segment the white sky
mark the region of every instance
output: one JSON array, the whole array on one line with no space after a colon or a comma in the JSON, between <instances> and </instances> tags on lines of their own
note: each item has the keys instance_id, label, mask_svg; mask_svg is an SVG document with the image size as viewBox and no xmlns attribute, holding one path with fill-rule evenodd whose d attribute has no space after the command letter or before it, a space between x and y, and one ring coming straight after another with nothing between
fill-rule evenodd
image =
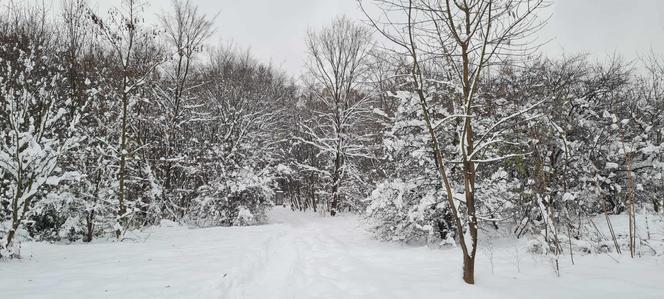
<instances>
[{"instance_id":1,"label":"white sky","mask_svg":"<svg viewBox=\"0 0 664 299\"><path fill-rule=\"evenodd\" d=\"M619 55L626 59L634 59L648 54L652 50L664 57L664 1L660 0L555 0L551 8L552 18L542 32L542 36L549 36L555 39L545 46L544 52L551 55L582 53L588 53L599 59L605 59L615 54Z\"/></svg>"},{"instance_id":2,"label":"white sky","mask_svg":"<svg viewBox=\"0 0 664 299\"><path fill-rule=\"evenodd\" d=\"M327 24L337 15L345 14L352 18L360 20L364 17L358 8L355 0L190 0L208 15L220 14L216 21L216 35L211 42L216 43L232 44L242 49L250 48L251 52L261 61L270 62L275 66L283 69L296 76L301 72L305 53L304 38L308 28L319 28ZM588 53L597 59L606 59L615 54L630 60L646 54L652 49L664 57L664 0L553 0L553 4L544 14L553 14L550 22L540 34L542 40L554 39L542 49L548 55ZM155 20L152 16L156 13L170 9L171 0L150 0L146 18L149 22ZM112 5L117 5L122 0L89 0L103 13Z\"/></svg>"}]
</instances>

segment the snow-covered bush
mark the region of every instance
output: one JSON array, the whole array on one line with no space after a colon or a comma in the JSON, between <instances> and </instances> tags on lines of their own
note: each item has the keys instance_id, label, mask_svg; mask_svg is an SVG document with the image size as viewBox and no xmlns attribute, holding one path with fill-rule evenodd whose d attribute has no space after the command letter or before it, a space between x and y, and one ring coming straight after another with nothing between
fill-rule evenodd
<instances>
[{"instance_id":1,"label":"snow-covered bush","mask_svg":"<svg viewBox=\"0 0 664 299\"><path fill-rule=\"evenodd\" d=\"M543 251L552 252L550 245L560 249L570 237L574 246L585 252L590 239L585 227L590 225L585 219L590 216L621 213L628 208L628 173L634 181L631 191L639 206L651 211L658 210L662 191L662 124L650 117L663 109L664 100L655 96L663 93L652 89L664 86L652 83L657 77L637 80L618 63L607 67L590 65L582 58L575 57L558 61L542 59L530 62L520 69L504 66L480 85L475 133L479 136L496 122L525 107L535 107L519 115L518 121L496 134L486 137L496 141L482 150L484 155L500 157L515 153L514 157L481 164L477 167L477 216L487 229L508 226L519 237L526 235L548 241ZM386 118L387 129L384 133L385 167L388 178L376 188L370 197L368 213L374 220L376 231L381 238L403 240L422 238L426 235L419 227L428 228L444 216L444 195L438 191L434 163L415 97L407 91L391 93L396 108L389 112L377 111ZM445 80L432 80L427 86L433 118L454 122L447 99L456 91L443 84ZM458 145L458 139L441 137L440 143L448 147L449 177L460 175L454 150ZM457 200L463 201L462 186L453 186ZM423 213L420 207L429 205L442 211ZM442 123L436 127L441 133L453 129ZM434 198L433 205L427 202Z\"/></svg>"},{"instance_id":2,"label":"snow-covered bush","mask_svg":"<svg viewBox=\"0 0 664 299\"><path fill-rule=\"evenodd\" d=\"M274 195L273 186L273 180L270 176L257 174L249 169L242 169L225 178L218 180L209 185L202 186L197 191L201 194L193 200L191 211L191 221L200 226L216 226L249 225L265 223L267 219L267 210L273 205L272 200Z\"/></svg>"},{"instance_id":3,"label":"snow-covered bush","mask_svg":"<svg viewBox=\"0 0 664 299\"><path fill-rule=\"evenodd\" d=\"M250 210L243 206L239 206L237 214L237 216L233 222L234 227L235 226L244 226L256 224L254 215L252 214Z\"/></svg>"},{"instance_id":4,"label":"snow-covered bush","mask_svg":"<svg viewBox=\"0 0 664 299\"><path fill-rule=\"evenodd\" d=\"M3 233L0 248L12 248L17 230L26 224L32 213L32 208L57 190L57 186L62 182L79 176L77 172L64 169L58 164L58 159L69 150L77 146L81 138L72 130L81 118L71 100L60 93L63 78L62 69L55 58L49 57L40 44L11 42L0 45L0 117L0 174L3 179L2 205L5 206L7 218L1 220L10 222L8 231ZM10 35L1 38L11 39Z\"/></svg>"},{"instance_id":5,"label":"snow-covered bush","mask_svg":"<svg viewBox=\"0 0 664 299\"><path fill-rule=\"evenodd\" d=\"M366 213L373 223L375 232L379 238L386 240L396 240L404 242L424 242L432 244L444 241L448 243L456 234L456 228L450 213L444 192L441 188L435 172L435 163L429 146L424 121L418 120L421 113L416 99L410 92L399 92L390 95L397 107L390 117L383 111L375 112L387 118L387 129L383 137L383 145L386 155L384 163L390 166L385 170L390 170L386 179L377 185L367 200L369 204ZM438 106L434 113L446 114L446 110Z\"/></svg>"},{"instance_id":6,"label":"snow-covered bush","mask_svg":"<svg viewBox=\"0 0 664 299\"><path fill-rule=\"evenodd\" d=\"M438 200L445 195L433 188L422 188L421 181L415 181L408 183L398 179L380 183L368 199L370 203L367 209L367 214L374 224L373 228L377 237L384 240L407 242L421 242L429 244L436 244L442 241L448 243L454 238L456 231L444 203Z\"/></svg>"}]
</instances>

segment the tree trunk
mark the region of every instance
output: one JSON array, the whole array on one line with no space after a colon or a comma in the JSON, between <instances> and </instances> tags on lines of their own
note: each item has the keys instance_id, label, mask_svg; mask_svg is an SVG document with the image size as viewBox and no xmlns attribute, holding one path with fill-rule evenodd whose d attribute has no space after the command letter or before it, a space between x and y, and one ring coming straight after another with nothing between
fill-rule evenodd
<instances>
[{"instance_id":1,"label":"tree trunk","mask_svg":"<svg viewBox=\"0 0 664 299\"><path fill-rule=\"evenodd\" d=\"M124 228L124 219L126 211L125 198L125 189L126 155L127 131L128 103L129 99L126 90L128 83L126 75L125 75L123 82L122 109L122 116L121 138L120 151L119 180L119 196L118 220ZM116 232L116 237L119 238L121 234L120 228Z\"/></svg>"},{"instance_id":2,"label":"tree trunk","mask_svg":"<svg viewBox=\"0 0 664 299\"><path fill-rule=\"evenodd\" d=\"M626 154L627 159L627 195L626 193L629 224L629 240L630 254L633 259L636 254L636 231L635 208L634 183L634 180L632 174L632 162L630 154Z\"/></svg>"},{"instance_id":3,"label":"tree trunk","mask_svg":"<svg viewBox=\"0 0 664 299\"><path fill-rule=\"evenodd\" d=\"M333 199L330 205L330 215L335 217L338 204L338 199L337 201L336 193L333 197Z\"/></svg>"},{"instance_id":4,"label":"tree trunk","mask_svg":"<svg viewBox=\"0 0 664 299\"><path fill-rule=\"evenodd\" d=\"M87 217L86 218L87 223L86 228L87 228L86 235L86 239L83 241L87 242L91 242L93 238L94 222L94 210L91 210Z\"/></svg>"},{"instance_id":5,"label":"tree trunk","mask_svg":"<svg viewBox=\"0 0 664 299\"><path fill-rule=\"evenodd\" d=\"M13 241L15 234L17 228L14 227L14 225L12 225L12 229L8 232L7 236L7 240L5 244L4 243L4 248L9 248L11 245Z\"/></svg>"},{"instance_id":6,"label":"tree trunk","mask_svg":"<svg viewBox=\"0 0 664 299\"><path fill-rule=\"evenodd\" d=\"M464 249L464 274L463 278L466 283L470 284L474 284L474 264L478 242L478 222L476 216L474 197L474 182L475 176L474 165L472 162L468 162L463 165L465 165L464 170L466 175L465 180L465 189L466 197L465 195L468 220L468 227L471 239L470 250L466 247Z\"/></svg>"},{"instance_id":7,"label":"tree trunk","mask_svg":"<svg viewBox=\"0 0 664 299\"><path fill-rule=\"evenodd\" d=\"M474 284L475 256L473 255L472 257L464 254L463 273L463 279L466 283L470 284Z\"/></svg>"},{"instance_id":8,"label":"tree trunk","mask_svg":"<svg viewBox=\"0 0 664 299\"><path fill-rule=\"evenodd\" d=\"M12 204L12 226L10 230L7 235L7 240L3 248L9 248L12 243L16 233L24 215L25 215L25 210L29 205L25 206L23 213L19 214L19 199L23 193L24 184L22 167L23 166L19 167L17 186L16 193L14 196ZM28 199L25 199L25 203L28 203Z\"/></svg>"},{"instance_id":9,"label":"tree trunk","mask_svg":"<svg viewBox=\"0 0 664 299\"><path fill-rule=\"evenodd\" d=\"M336 155L335 160L335 169L333 179L332 201L330 207L330 215L334 217L337 213L337 210L339 202L339 189L341 181L341 170L343 161L342 160L341 150L339 146L338 146Z\"/></svg>"}]
</instances>

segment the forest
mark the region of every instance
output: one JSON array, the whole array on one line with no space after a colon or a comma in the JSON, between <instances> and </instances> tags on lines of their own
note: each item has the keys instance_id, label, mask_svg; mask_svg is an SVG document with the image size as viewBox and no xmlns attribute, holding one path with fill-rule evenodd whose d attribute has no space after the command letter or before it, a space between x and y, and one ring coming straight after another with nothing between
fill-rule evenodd
<instances>
[{"instance_id":1,"label":"forest","mask_svg":"<svg viewBox=\"0 0 664 299\"><path fill-rule=\"evenodd\" d=\"M544 0L357 0L364 21L339 15L322 28L311 28L306 36L303 74L291 74L258 59L248 50L213 42L216 14L201 10L192 0L158 1L165 9L155 23L145 23L145 0L126 0L106 13L94 10L86 0L59 0L54 10L13 0L0 5L0 274L4 264L26 259L22 244L132 243L136 232L169 224L194 228L261 226L270 223L270 211L279 207L333 221L353 216L359 218L375 241L453 251L461 270L457 278L474 285L477 256L497 238L527 240L523 248L531 255L546 256L558 277L562 261L593 255L658 258L664 254L664 57L647 51L636 61L614 58L603 62L585 54L549 57L541 53L537 34L548 22L542 11L551 3Z\"/></svg>"}]
</instances>

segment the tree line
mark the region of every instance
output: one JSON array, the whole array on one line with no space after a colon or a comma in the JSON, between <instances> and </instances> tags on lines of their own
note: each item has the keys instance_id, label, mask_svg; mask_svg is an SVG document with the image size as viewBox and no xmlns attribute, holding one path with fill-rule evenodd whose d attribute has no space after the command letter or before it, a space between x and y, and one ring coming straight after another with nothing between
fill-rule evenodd
<instances>
[{"instance_id":1,"label":"tree line","mask_svg":"<svg viewBox=\"0 0 664 299\"><path fill-rule=\"evenodd\" d=\"M97 237L125 238L126 231L169 220L203 226L220 225L244 225L264 222L281 168L277 167L286 155L288 135L286 111L298 97L299 89L288 75L254 59L250 53L229 47L214 47L207 44L214 31L213 18L205 15L190 1L173 1L171 11L159 17L159 25L143 24L145 2L130 0L104 14L95 13L84 0L65 0L57 11L49 11L37 6L13 4L4 8L0 24L0 138L0 213L3 256L12 256L17 249L17 237L44 240L90 241Z\"/></svg>"}]
</instances>

